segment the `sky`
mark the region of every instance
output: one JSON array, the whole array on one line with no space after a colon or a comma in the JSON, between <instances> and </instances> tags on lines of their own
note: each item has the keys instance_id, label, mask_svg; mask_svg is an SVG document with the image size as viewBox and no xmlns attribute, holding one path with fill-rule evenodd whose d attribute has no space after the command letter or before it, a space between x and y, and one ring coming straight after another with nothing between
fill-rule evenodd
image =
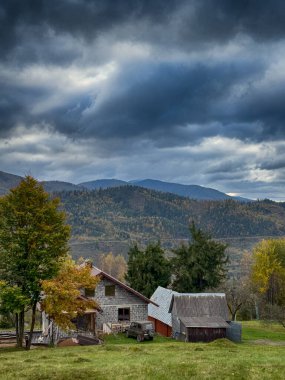
<instances>
[{"instance_id":1,"label":"sky","mask_svg":"<svg viewBox=\"0 0 285 380\"><path fill-rule=\"evenodd\" d=\"M285 0L89 0L0 0L0 170L19 175L30 174L41 180L58 180L76 183L102 178L116 178L126 180L149 178L211 187L227 193L255 199L269 198L280 201L285 199Z\"/></svg>"}]
</instances>

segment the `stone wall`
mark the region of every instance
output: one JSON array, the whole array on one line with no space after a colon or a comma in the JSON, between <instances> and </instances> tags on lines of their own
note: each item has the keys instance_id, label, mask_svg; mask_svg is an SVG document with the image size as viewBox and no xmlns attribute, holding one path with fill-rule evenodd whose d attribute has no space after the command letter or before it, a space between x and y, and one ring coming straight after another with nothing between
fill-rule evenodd
<instances>
[{"instance_id":1,"label":"stone wall","mask_svg":"<svg viewBox=\"0 0 285 380\"><path fill-rule=\"evenodd\" d=\"M130 308L130 321L147 320L148 316L148 304L143 300L134 294L128 291L121 286L103 278L99 283L96 288L95 293L95 299L99 304L102 310L102 313L97 313L96 320L96 329L102 329L104 323L118 323L118 308ZM115 296L105 296L105 285L115 285Z\"/></svg>"}]
</instances>

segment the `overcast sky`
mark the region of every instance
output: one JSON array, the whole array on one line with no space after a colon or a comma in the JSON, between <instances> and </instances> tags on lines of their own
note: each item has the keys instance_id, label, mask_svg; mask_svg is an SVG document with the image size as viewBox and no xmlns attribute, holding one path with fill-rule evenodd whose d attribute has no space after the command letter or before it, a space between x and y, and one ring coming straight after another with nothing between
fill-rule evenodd
<instances>
[{"instance_id":1,"label":"overcast sky","mask_svg":"<svg viewBox=\"0 0 285 380\"><path fill-rule=\"evenodd\" d=\"M151 178L188 184L197 184L251 198L285 199L285 0L279 0L67 0L0 0L0 170L20 175L31 174L40 179L69 181L75 183L102 178L134 179Z\"/></svg>"}]
</instances>

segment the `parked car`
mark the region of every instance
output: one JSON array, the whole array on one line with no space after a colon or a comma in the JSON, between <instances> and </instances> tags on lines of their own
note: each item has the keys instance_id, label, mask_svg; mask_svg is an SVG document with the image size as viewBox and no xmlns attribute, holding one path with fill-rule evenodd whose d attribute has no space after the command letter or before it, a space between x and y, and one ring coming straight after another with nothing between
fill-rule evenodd
<instances>
[{"instance_id":1,"label":"parked car","mask_svg":"<svg viewBox=\"0 0 285 380\"><path fill-rule=\"evenodd\" d=\"M154 327L152 322L150 321L140 321L136 322L132 322L129 327L126 331L126 336L128 337L132 337L136 338L138 342L141 342L145 340L153 340L154 334Z\"/></svg>"}]
</instances>

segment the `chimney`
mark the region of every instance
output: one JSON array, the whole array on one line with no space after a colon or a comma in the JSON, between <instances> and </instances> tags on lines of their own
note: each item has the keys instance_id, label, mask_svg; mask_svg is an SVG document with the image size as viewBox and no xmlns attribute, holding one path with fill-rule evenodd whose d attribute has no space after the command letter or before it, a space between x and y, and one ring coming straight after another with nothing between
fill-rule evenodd
<instances>
[{"instance_id":1,"label":"chimney","mask_svg":"<svg viewBox=\"0 0 285 380\"><path fill-rule=\"evenodd\" d=\"M86 261L85 259L85 265L91 268L92 270L93 264L93 263L91 259L87 259Z\"/></svg>"}]
</instances>

